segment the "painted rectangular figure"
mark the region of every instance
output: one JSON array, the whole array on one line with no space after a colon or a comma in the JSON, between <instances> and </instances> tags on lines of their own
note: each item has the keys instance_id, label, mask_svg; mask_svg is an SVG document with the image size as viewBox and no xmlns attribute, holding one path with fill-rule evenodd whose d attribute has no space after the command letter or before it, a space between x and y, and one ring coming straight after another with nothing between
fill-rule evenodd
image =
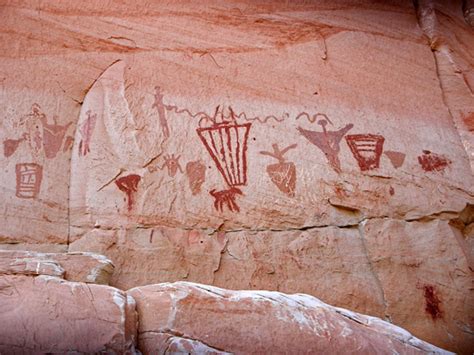
<instances>
[{"instance_id":1,"label":"painted rectangular figure","mask_svg":"<svg viewBox=\"0 0 474 355\"><path fill-rule=\"evenodd\" d=\"M19 198L36 198L39 193L42 177L42 166L35 163L22 163L16 165L16 196Z\"/></svg>"}]
</instances>

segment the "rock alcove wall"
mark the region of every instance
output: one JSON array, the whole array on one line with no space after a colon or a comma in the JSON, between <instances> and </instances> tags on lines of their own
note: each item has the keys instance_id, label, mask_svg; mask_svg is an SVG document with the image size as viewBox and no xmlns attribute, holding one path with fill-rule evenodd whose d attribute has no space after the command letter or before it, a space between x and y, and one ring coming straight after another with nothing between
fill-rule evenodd
<instances>
[{"instance_id":1,"label":"rock alcove wall","mask_svg":"<svg viewBox=\"0 0 474 355\"><path fill-rule=\"evenodd\" d=\"M452 351L472 353L474 338L472 275L474 267L472 220L473 216L474 45L471 2L435 1L352 2L342 1L267 1L145 2L106 2L4 1L1 8L2 58L0 65L0 139L4 145L0 160L1 248L50 252L95 252L107 256L116 267L110 284L124 290L153 283L191 281L231 289L261 289L313 295L330 304L379 317L403 327L420 338Z\"/></svg>"}]
</instances>

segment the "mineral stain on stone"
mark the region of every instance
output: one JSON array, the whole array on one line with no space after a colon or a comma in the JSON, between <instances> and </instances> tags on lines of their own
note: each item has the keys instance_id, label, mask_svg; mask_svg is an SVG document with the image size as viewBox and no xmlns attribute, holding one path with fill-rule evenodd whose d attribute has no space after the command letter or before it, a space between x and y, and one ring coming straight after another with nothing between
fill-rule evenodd
<instances>
[{"instance_id":1,"label":"mineral stain on stone","mask_svg":"<svg viewBox=\"0 0 474 355\"><path fill-rule=\"evenodd\" d=\"M426 303L425 307L425 311L431 316L433 320L438 320L436 319L442 318L442 311L440 307L441 303L441 301L438 296L434 286L430 285L427 285L423 286L424 295Z\"/></svg>"},{"instance_id":2,"label":"mineral stain on stone","mask_svg":"<svg viewBox=\"0 0 474 355\"><path fill-rule=\"evenodd\" d=\"M193 195L198 195L201 191L201 187L205 180L206 166L200 161L192 161L187 163L186 168L186 174L189 180L189 185Z\"/></svg>"},{"instance_id":3,"label":"mineral stain on stone","mask_svg":"<svg viewBox=\"0 0 474 355\"><path fill-rule=\"evenodd\" d=\"M392 197L395 193L395 191L393 187L391 186L390 185L389 192Z\"/></svg>"},{"instance_id":4,"label":"mineral stain on stone","mask_svg":"<svg viewBox=\"0 0 474 355\"><path fill-rule=\"evenodd\" d=\"M462 115L462 118L465 124L469 131L473 132L474 130L474 112L470 112L467 114Z\"/></svg>"}]
</instances>

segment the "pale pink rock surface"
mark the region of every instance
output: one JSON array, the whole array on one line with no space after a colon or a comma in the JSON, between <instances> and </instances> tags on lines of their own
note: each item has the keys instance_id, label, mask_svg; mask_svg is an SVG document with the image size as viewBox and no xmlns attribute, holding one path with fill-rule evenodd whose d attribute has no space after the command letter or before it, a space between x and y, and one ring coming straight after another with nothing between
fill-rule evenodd
<instances>
[{"instance_id":1,"label":"pale pink rock surface","mask_svg":"<svg viewBox=\"0 0 474 355\"><path fill-rule=\"evenodd\" d=\"M363 224L361 233L363 233L373 274L380 284L385 306L385 313L394 324L403 324L403 327L414 334L423 334L423 339L429 342L439 343L439 339L443 338L445 346L460 353L468 353L473 349L474 337L472 330L474 322L474 300L472 296L473 270L468 263L469 259L464 256L462 248L455 235L456 229L452 230L447 221L438 220L409 222L390 220L370 220ZM472 238L472 235L465 234L467 238ZM444 338L449 333L451 338Z\"/></svg>"},{"instance_id":2,"label":"pale pink rock surface","mask_svg":"<svg viewBox=\"0 0 474 355\"><path fill-rule=\"evenodd\" d=\"M136 337L137 321L134 300L126 295L123 291L107 286L72 282L49 276L39 276L35 277L11 275L12 276L0 276L0 352L8 354L55 353L78 352L83 353L92 353L103 352L121 354L129 354L134 353Z\"/></svg>"},{"instance_id":3,"label":"pale pink rock surface","mask_svg":"<svg viewBox=\"0 0 474 355\"><path fill-rule=\"evenodd\" d=\"M136 300L140 322L138 332L139 349L145 354L166 354L181 350L190 353L279 354L327 353L388 354L449 353L416 338L406 331L382 320L330 306L311 296L303 294L287 295L279 292L257 291L231 291L209 286L185 282L151 285L132 289L127 292Z\"/></svg>"},{"instance_id":4,"label":"pale pink rock surface","mask_svg":"<svg viewBox=\"0 0 474 355\"><path fill-rule=\"evenodd\" d=\"M118 266L111 283L124 289L153 282L187 280L240 289L254 288L310 293L331 304L394 320L399 326L410 327L416 336L429 338L442 347L472 353L473 322L461 313L460 300L471 306L474 293L465 280L472 275L472 222L447 229L445 223L458 219L467 204L474 204L472 168L473 86L473 29L466 23L460 1L418 1L418 10L412 2L334 1L302 2L207 1L203 2L78 2L46 0L39 2L5 1L1 4L0 118L0 247L48 252L82 251L103 253ZM424 310L420 286L410 278L385 277L390 269L406 273L405 266L374 263L370 255L381 255L394 261L399 247L388 242L392 235L382 234L380 243L364 240L364 220L382 225L397 224L394 238L406 244L405 229L420 237L416 249L402 243L407 258L432 260L431 269L423 266L412 275L440 290L443 307L455 313L435 322ZM244 175L243 154L229 158L235 165L226 167L213 159L209 131L228 139L231 135L209 125L218 105L229 118L231 106L240 125L250 125ZM383 298L399 288L420 308ZM260 152L270 152L276 143L281 150L296 145L285 153L283 162ZM425 235L427 229L437 241L449 239L450 259L459 262L446 264L444 246ZM445 290L446 271L458 287ZM437 231L419 222L440 221ZM231 140L233 152L244 147ZM199 168L187 164L200 161Z\"/></svg>"},{"instance_id":5,"label":"pale pink rock surface","mask_svg":"<svg viewBox=\"0 0 474 355\"><path fill-rule=\"evenodd\" d=\"M474 85L474 60L473 29L472 24L466 26L466 22L470 23L474 17L474 6L472 1L464 1L465 19L460 14L462 9L456 1L443 1L421 0L418 9L420 25L428 39L436 62L440 85L442 90L443 99L446 104L460 138L470 159L471 169L474 170L474 99L473 95Z\"/></svg>"},{"instance_id":6,"label":"pale pink rock surface","mask_svg":"<svg viewBox=\"0 0 474 355\"><path fill-rule=\"evenodd\" d=\"M106 253L113 259L117 268L110 282L123 290L134 285L142 285L183 279L235 289L255 289L286 290L284 292L316 294L325 301L379 316L385 318L383 299L378 282L372 274L361 236L356 228L327 227L304 231L247 233L249 232L220 233L210 236L200 231L177 231L173 229L165 229L154 232L150 242L150 231L138 230L132 233L123 231L93 232L70 245L72 249L80 249L93 248L99 252ZM340 285L341 289L334 289L331 285ZM110 246L121 245L113 249Z\"/></svg>"},{"instance_id":7,"label":"pale pink rock surface","mask_svg":"<svg viewBox=\"0 0 474 355\"><path fill-rule=\"evenodd\" d=\"M109 284L110 278L114 270L114 266L111 261L102 255L91 253L42 253L27 251L10 251L0 250L0 275L5 274L30 275L44 275L57 276L70 281L101 284Z\"/></svg>"}]
</instances>

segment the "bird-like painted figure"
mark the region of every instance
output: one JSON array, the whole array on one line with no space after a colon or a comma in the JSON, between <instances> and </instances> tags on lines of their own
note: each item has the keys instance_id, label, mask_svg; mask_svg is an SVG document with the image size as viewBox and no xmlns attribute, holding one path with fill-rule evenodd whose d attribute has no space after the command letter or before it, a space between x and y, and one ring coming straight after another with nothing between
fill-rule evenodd
<instances>
[{"instance_id":1,"label":"bird-like painted figure","mask_svg":"<svg viewBox=\"0 0 474 355\"><path fill-rule=\"evenodd\" d=\"M339 173L341 172L340 162L338 156L340 149L340 142L344 136L349 130L353 128L353 124L348 124L344 127L336 131L327 131L326 126L328 122L327 120L321 120L317 123L322 126L323 132L312 131L299 127L297 128L301 135L305 137L309 141L320 149L325 155L328 161L335 171Z\"/></svg>"}]
</instances>

